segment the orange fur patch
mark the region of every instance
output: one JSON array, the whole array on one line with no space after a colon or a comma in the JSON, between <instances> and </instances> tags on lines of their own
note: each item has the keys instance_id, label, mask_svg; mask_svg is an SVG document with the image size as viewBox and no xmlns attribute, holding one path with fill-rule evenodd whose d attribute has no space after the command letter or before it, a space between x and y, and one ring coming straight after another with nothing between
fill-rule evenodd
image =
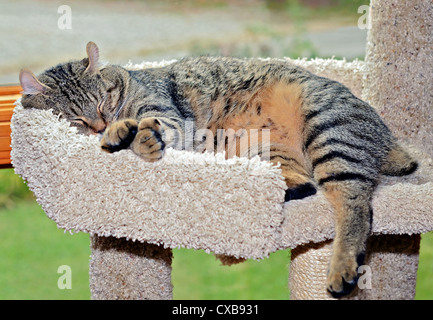
<instances>
[{"instance_id":1,"label":"orange fur patch","mask_svg":"<svg viewBox=\"0 0 433 320\"><path fill-rule=\"evenodd\" d=\"M303 148L303 140L304 118L301 108L302 103L301 94L301 88L297 85L278 83L263 89L250 98L244 111L236 115L230 115L224 123L222 127L226 130L231 129L236 132L240 129L253 130L270 129L270 144L280 146L282 151L303 164L305 163ZM261 134L259 134L259 139L258 143L261 143Z\"/></svg>"}]
</instances>

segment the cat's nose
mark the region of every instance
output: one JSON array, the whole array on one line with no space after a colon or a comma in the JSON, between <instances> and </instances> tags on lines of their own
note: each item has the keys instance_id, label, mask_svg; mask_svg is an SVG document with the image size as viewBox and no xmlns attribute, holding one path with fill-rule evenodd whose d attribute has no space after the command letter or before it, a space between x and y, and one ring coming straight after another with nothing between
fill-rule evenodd
<instances>
[{"instance_id":1,"label":"cat's nose","mask_svg":"<svg viewBox=\"0 0 433 320\"><path fill-rule=\"evenodd\" d=\"M99 134L104 132L106 128L106 124L102 119L98 119L94 121L93 120L92 127L95 132L95 133Z\"/></svg>"}]
</instances>

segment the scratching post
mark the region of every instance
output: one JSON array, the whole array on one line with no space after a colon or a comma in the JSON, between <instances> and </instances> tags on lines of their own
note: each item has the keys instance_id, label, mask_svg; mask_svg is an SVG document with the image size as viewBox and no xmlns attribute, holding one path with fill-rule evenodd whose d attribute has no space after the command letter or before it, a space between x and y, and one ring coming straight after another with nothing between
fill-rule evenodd
<instances>
[{"instance_id":1,"label":"scratching post","mask_svg":"<svg viewBox=\"0 0 433 320\"><path fill-rule=\"evenodd\" d=\"M18 100L11 123L11 159L16 173L24 178L49 218L56 222L57 226L71 232L88 232L91 236L90 286L93 299L172 299L171 248L185 247L215 254L228 264L246 259L263 259L276 250L292 248L289 282L292 299L329 299L325 284L327 266L332 249L332 240L335 235L334 212L322 192L308 198L284 203L285 184L279 168L259 159L235 158L227 160L220 154L204 154L168 149L163 159L155 163L145 162L129 150L108 154L101 151L96 137L79 135L65 119L60 119L49 110L24 109ZM372 1L372 20L366 62L352 62L317 59L311 61L286 59L315 73L343 82L357 95L361 95L377 109L397 136L404 141L420 161L420 169L412 176L384 178L374 195L372 205L374 213L371 236L367 245L366 269L360 270L364 287L356 289L347 299L412 299L414 295L420 234L433 230L433 216L432 115L432 76L431 42L433 5L430 0L398 1ZM127 66L131 69L164 66L164 62Z\"/></svg>"},{"instance_id":2,"label":"scratching post","mask_svg":"<svg viewBox=\"0 0 433 320\"><path fill-rule=\"evenodd\" d=\"M432 79L433 71L433 3L429 0L396 1L388 0L371 0L371 17L372 27L368 34L363 98L378 109L384 120L398 138L420 147L431 157L433 157L433 114L432 110L433 102L433 83Z\"/></svg>"},{"instance_id":3,"label":"scratching post","mask_svg":"<svg viewBox=\"0 0 433 320\"><path fill-rule=\"evenodd\" d=\"M151 244L129 241L112 237L107 237L91 236L90 286L92 299L103 300L165 300L172 299L171 268L172 254L171 249L164 249L163 247Z\"/></svg>"},{"instance_id":4,"label":"scratching post","mask_svg":"<svg viewBox=\"0 0 433 320\"><path fill-rule=\"evenodd\" d=\"M420 235L382 235L370 237L367 247L367 254L363 265L358 270L359 279L358 285L351 294L343 299L369 300L390 299L410 300L415 298L416 275L418 267ZM301 245L291 251L291 260L289 278L290 299L295 300L303 300L312 299L331 300L332 298L326 291L326 282L327 268L332 252L332 241L327 240L319 243Z\"/></svg>"},{"instance_id":5,"label":"scratching post","mask_svg":"<svg viewBox=\"0 0 433 320\"><path fill-rule=\"evenodd\" d=\"M332 241L328 240L320 243L312 243L298 246L291 250L291 257L289 277L289 281L290 299L295 300L320 299L328 299L329 297L325 290L326 286L326 280L327 268L332 251Z\"/></svg>"}]
</instances>

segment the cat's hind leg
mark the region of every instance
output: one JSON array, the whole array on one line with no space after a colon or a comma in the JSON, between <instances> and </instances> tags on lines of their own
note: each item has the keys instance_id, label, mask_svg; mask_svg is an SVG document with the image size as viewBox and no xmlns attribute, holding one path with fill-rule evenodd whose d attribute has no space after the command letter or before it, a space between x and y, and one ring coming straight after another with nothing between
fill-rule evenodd
<instances>
[{"instance_id":1,"label":"cat's hind leg","mask_svg":"<svg viewBox=\"0 0 433 320\"><path fill-rule=\"evenodd\" d=\"M257 123L262 130L269 130L269 160L274 163L280 163L282 172L287 185L285 200L288 201L304 198L316 194L316 183L312 177L312 172L311 163L307 158L304 149L304 129L305 121L304 112L302 106L304 102L303 95L303 89L299 84L293 83L278 82L266 87L261 91L253 105L252 110L257 110L257 119L252 118L251 123ZM266 145L265 140L261 144Z\"/></svg>"},{"instance_id":2,"label":"cat's hind leg","mask_svg":"<svg viewBox=\"0 0 433 320\"><path fill-rule=\"evenodd\" d=\"M358 276L357 270L364 260L367 239L370 233L373 212L370 204L372 195L374 190L375 183L366 179L359 174L349 173L341 173L337 174L332 174L328 177L318 181L323 188L324 194L334 207L335 213L335 236L333 244L333 251L329 265L327 280L327 290L336 298L349 294L357 284Z\"/></svg>"},{"instance_id":3,"label":"cat's hind leg","mask_svg":"<svg viewBox=\"0 0 433 320\"><path fill-rule=\"evenodd\" d=\"M349 294L357 284L358 275L357 270L362 263L365 252L367 239L370 233L372 217L371 201L373 193L377 183L380 161L372 155L374 154L366 143L362 144L358 141L348 140L349 135L344 133L330 135L334 132L327 131L323 138L319 137L316 143L310 148L309 155L312 164L314 178L326 197L334 208L335 234L333 245L333 251L329 265L327 280L327 289L335 297L340 297ZM355 144L363 145L363 148L355 148Z\"/></svg>"},{"instance_id":4,"label":"cat's hind leg","mask_svg":"<svg viewBox=\"0 0 433 320\"><path fill-rule=\"evenodd\" d=\"M284 147L275 150L271 150L269 160L275 164L280 164L280 167L287 186L285 197L285 201L301 199L316 194L317 190L314 181L311 176L311 172L306 165L303 157L299 156L300 152L291 152Z\"/></svg>"}]
</instances>

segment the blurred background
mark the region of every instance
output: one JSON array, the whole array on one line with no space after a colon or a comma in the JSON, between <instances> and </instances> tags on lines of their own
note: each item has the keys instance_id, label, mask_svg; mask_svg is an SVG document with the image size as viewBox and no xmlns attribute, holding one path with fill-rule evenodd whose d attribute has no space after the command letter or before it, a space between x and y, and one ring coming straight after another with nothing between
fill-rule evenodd
<instances>
[{"instance_id":1,"label":"blurred background","mask_svg":"<svg viewBox=\"0 0 433 320\"><path fill-rule=\"evenodd\" d=\"M369 4L368 0L196 0L175 1L163 0L98 1L1 0L0 8L0 85L17 83L19 70L26 67L37 74L57 63L85 57L85 46L88 41L94 41L99 46L102 59L111 63L123 65L142 62L178 59L187 55L228 55L240 57L343 58L349 60L364 59L367 30L358 27L358 21L365 12L357 13L360 6ZM0 174L0 299L89 299L88 267L89 263L89 236L85 234L66 234L47 218L22 180L10 169L1 169ZM261 262L251 261L229 267L221 266L214 256L200 251L174 249L173 282L175 299L288 299L289 292L287 288L290 251L280 251ZM423 235L417 285L417 299L433 299L433 235ZM60 265L69 265L72 271L72 289L59 289L57 282L60 276L56 271Z\"/></svg>"},{"instance_id":2,"label":"blurred background","mask_svg":"<svg viewBox=\"0 0 433 320\"><path fill-rule=\"evenodd\" d=\"M214 54L244 57L257 56L288 57L344 57L350 60L364 57L366 32L356 27L360 15L357 11L361 4L368 4L368 0L212 0L106 1L73 1L27 0L9 1L1 0L0 5L0 48L0 83L13 83L18 81L17 72L23 66L39 73L48 67L61 62L84 57L86 43L91 40L99 45L103 58L111 63L124 65L130 61L136 63L146 60L176 59L186 55Z\"/></svg>"}]
</instances>

